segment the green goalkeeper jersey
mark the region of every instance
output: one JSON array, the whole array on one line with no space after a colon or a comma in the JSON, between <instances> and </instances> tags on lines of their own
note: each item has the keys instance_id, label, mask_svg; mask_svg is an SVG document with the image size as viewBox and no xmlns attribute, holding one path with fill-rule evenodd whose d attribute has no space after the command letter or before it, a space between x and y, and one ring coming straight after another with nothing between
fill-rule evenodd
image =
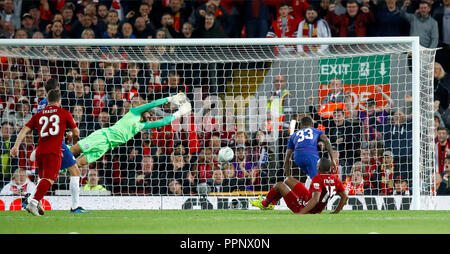
<instances>
[{"instance_id":1,"label":"green goalkeeper jersey","mask_svg":"<svg viewBox=\"0 0 450 254\"><path fill-rule=\"evenodd\" d=\"M138 133L144 129L151 129L160 127L168 124L172 122L175 118L175 116L171 115L164 118L158 121L154 122L141 122L141 114L146 111L154 107L164 104L168 102L168 98L163 98L154 101L145 105L133 108L126 114L117 122L112 126L106 129L104 133L107 137L109 141L112 148L127 142L131 139Z\"/></svg>"}]
</instances>

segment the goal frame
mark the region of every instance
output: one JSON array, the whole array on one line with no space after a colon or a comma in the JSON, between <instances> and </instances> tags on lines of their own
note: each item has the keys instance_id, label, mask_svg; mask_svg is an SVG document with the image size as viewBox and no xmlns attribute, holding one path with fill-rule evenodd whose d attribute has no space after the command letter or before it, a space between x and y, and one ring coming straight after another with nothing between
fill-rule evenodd
<instances>
[{"instance_id":1,"label":"goal frame","mask_svg":"<svg viewBox=\"0 0 450 254\"><path fill-rule=\"evenodd\" d=\"M420 113L420 104L421 100L420 87L420 69L421 65L419 37L413 36L409 37L358 37L352 38L348 37L342 38L338 37L328 38L262 38L216 39L217 38L208 39L110 39L7 39L0 40L0 47L17 46L125 46L218 46L265 46L274 45L325 44L339 44L343 45L350 44L389 44L402 43L411 45L412 61L412 124L413 128L412 133L412 142L413 146L412 151L412 179L413 187L411 210L421 210L421 199L420 190L421 186L420 179L420 136L421 132Z\"/></svg>"}]
</instances>

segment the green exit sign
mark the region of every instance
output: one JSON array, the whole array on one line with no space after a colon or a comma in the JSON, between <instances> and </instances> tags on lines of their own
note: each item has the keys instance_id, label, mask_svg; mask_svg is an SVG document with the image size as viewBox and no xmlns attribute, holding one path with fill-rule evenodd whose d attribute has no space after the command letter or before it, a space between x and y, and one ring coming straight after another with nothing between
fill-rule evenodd
<instances>
[{"instance_id":1,"label":"green exit sign","mask_svg":"<svg viewBox=\"0 0 450 254\"><path fill-rule=\"evenodd\" d=\"M340 78L343 84L390 84L390 61L391 63L390 55L374 55L372 56L364 56L340 58L319 59L319 64L320 80L321 84L329 84L330 80L335 77Z\"/></svg>"}]
</instances>

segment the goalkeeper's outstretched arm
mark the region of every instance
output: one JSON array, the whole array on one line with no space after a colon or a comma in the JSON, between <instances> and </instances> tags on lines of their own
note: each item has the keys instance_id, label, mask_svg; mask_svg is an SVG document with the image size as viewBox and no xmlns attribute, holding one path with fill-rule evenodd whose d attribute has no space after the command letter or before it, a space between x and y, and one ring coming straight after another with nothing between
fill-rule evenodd
<instances>
[{"instance_id":1,"label":"goalkeeper's outstretched arm","mask_svg":"<svg viewBox=\"0 0 450 254\"><path fill-rule=\"evenodd\" d=\"M161 127L171 123L171 122L180 117L191 112L191 106L189 102L186 102L180 106L179 110L172 115L165 117L162 119L158 121L152 122L146 122L144 129L151 129Z\"/></svg>"},{"instance_id":2,"label":"goalkeeper's outstretched arm","mask_svg":"<svg viewBox=\"0 0 450 254\"><path fill-rule=\"evenodd\" d=\"M186 94L182 93L177 94L177 95L159 99L151 102L144 105L132 108L130 110L140 114L150 109L161 105L170 102L175 104L179 106L186 102Z\"/></svg>"}]
</instances>

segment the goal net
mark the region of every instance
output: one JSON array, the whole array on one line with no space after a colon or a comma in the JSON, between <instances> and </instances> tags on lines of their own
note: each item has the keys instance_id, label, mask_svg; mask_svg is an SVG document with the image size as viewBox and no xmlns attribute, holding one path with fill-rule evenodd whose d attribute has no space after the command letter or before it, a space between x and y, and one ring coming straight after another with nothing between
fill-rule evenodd
<instances>
[{"instance_id":1,"label":"goal net","mask_svg":"<svg viewBox=\"0 0 450 254\"><path fill-rule=\"evenodd\" d=\"M134 196L226 197L242 197L264 195L276 182L284 180L284 158L289 137L298 128L302 116L312 116L316 128L323 130L330 140L339 162L333 173L338 174L351 198L349 203L350 209L406 209L421 197L435 196L435 183L433 78L434 50L416 47L417 38L328 38L324 40L293 39L211 40L3 40L0 47L1 65L0 94L2 118L2 140L11 143L20 129L37 109L39 103L45 96L44 83L51 78L58 80L62 94L62 106L71 112L81 131L81 140L99 128L109 128L133 107L181 92L186 93L193 110L191 114L160 128L143 131L124 144L108 152L96 162L82 168L82 195L106 193L114 197ZM25 169L31 182L37 181L37 167L28 158L37 143L37 135L29 135L18 158L8 157L8 145L2 147L2 173L0 183L3 187L10 182L18 168ZM48 196L69 195L69 173L63 170ZM173 114L177 106L169 104L151 109L151 121ZM229 163L219 164L217 156L219 149L227 146L233 149L235 156ZM307 176L293 163L293 176L304 182ZM318 145L320 156L329 156L323 145ZM67 145L73 145L73 140L67 139Z\"/></svg>"}]
</instances>

